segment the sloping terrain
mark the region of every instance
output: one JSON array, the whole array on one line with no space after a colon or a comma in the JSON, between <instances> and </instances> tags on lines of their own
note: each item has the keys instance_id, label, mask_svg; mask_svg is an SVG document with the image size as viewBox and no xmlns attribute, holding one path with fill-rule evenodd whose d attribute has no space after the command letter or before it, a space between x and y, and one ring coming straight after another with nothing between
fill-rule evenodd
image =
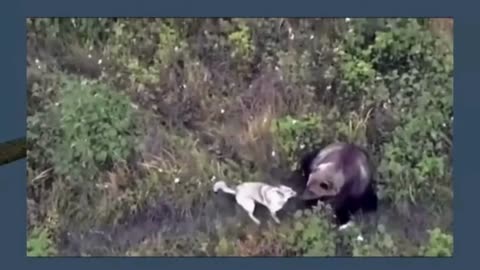
<instances>
[{"instance_id":1,"label":"sloping terrain","mask_svg":"<svg viewBox=\"0 0 480 270\"><path fill-rule=\"evenodd\" d=\"M447 256L453 253L451 154L453 111L453 64L451 19L77 19L37 19L27 20L28 135L28 255L139 256ZM212 182L223 179L230 184L251 181L288 184L300 190L304 181L297 171L299 158L308 150L335 141L350 141L364 146L371 152L378 169L380 208L376 215L357 218L357 226L342 234L334 230L329 212L322 209L303 211L300 203L293 199L280 215L281 225L275 225L261 206L256 213L264 223L258 228L235 203L232 197L212 193ZM357 239L361 232L364 240Z\"/></svg>"}]
</instances>

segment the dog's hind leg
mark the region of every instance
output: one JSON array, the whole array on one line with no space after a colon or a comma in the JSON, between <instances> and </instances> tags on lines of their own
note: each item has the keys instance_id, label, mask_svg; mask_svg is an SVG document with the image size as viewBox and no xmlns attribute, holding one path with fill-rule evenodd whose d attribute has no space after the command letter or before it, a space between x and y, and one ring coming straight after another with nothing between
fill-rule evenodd
<instances>
[{"instance_id":1,"label":"dog's hind leg","mask_svg":"<svg viewBox=\"0 0 480 270\"><path fill-rule=\"evenodd\" d=\"M260 223L260 221L253 215L255 207L255 203L252 199L243 197L241 196L236 196L236 200L239 205L247 212L249 216L255 223L259 225Z\"/></svg>"}]
</instances>

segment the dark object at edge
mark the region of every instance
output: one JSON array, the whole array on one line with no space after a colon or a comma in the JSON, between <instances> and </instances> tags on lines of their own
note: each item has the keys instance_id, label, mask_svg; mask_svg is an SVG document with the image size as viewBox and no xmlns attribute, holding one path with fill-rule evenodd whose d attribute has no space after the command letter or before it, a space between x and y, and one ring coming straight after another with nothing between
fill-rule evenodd
<instances>
[{"instance_id":1,"label":"dark object at edge","mask_svg":"<svg viewBox=\"0 0 480 270\"><path fill-rule=\"evenodd\" d=\"M19 138L0 143L0 166L3 165L22 159L26 157L26 137L23 137Z\"/></svg>"}]
</instances>

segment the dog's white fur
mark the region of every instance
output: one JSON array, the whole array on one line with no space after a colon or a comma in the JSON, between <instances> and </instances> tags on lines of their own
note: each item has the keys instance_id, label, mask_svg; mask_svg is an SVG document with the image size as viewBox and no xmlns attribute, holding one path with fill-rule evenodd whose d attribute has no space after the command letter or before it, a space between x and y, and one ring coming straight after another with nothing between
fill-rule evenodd
<instances>
[{"instance_id":1,"label":"dog's white fur","mask_svg":"<svg viewBox=\"0 0 480 270\"><path fill-rule=\"evenodd\" d=\"M346 223L340 226L339 226L338 230L341 231L342 231L354 225L354 222L352 221L350 221Z\"/></svg>"},{"instance_id":2,"label":"dog's white fur","mask_svg":"<svg viewBox=\"0 0 480 270\"><path fill-rule=\"evenodd\" d=\"M219 181L214 184L213 189L214 193L220 190L224 192L235 195L236 202L245 210L246 210L249 216L256 224L260 224L260 221L253 215L255 207L255 202L262 204L268 208L272 217L276 223L280 223L280 221L276 215L277 211L283 208L283 207L289 199L296 196L297 194L294 190L289 187L283 185L275 186L259 182L246 182L238 185L234 188L228 187L224 181Z\"/></svg>"}]
</instances>

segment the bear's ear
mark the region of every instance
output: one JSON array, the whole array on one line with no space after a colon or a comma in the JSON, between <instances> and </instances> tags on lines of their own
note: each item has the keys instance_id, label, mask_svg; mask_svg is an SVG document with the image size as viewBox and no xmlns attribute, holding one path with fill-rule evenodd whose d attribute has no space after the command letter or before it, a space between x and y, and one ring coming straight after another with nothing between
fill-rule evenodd
<instances>
[{"instance_id":1,"label":"bear's ear","mask_svg":"<svg viewBox=\"0 0 480 270\"><path fill-rule=\"evenodd\" d=\"M328 163L323 163L318 165L316 169L319 171L324 171L333 169L334 164L335 166L334 162L326 162Z\"/></svg>"}]
</instances>

